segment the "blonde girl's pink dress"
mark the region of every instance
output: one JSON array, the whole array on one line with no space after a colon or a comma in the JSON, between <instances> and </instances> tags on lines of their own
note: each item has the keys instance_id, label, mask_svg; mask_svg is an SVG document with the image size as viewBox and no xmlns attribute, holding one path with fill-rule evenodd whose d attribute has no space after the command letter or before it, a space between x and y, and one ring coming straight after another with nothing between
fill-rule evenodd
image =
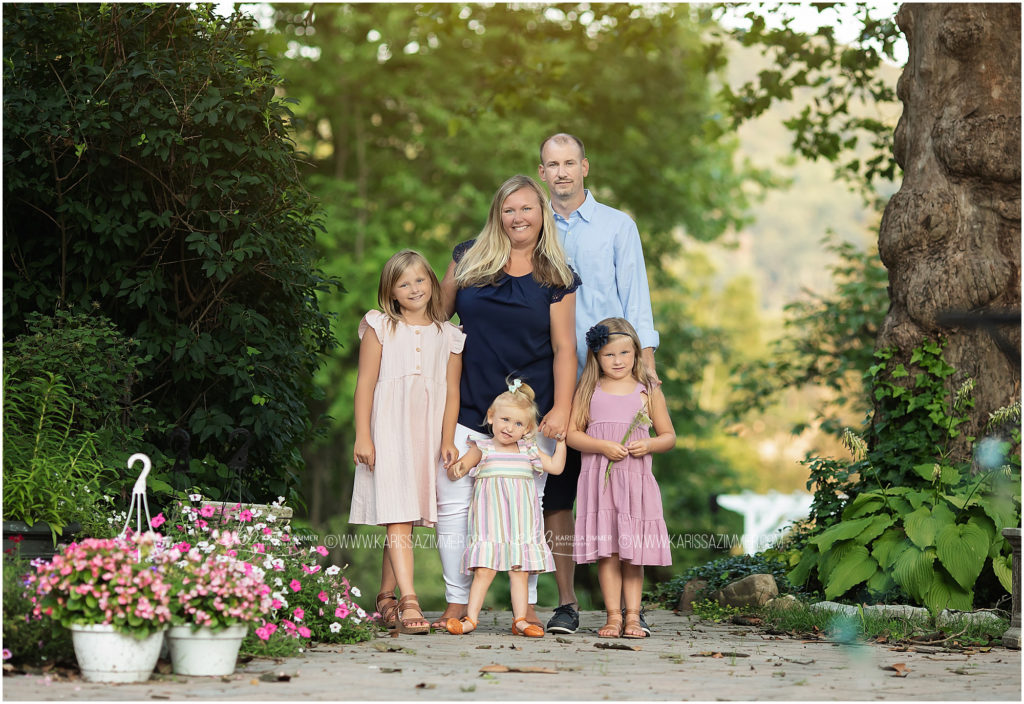
<instances>
[{"instance_id":1,"label":"blonde girl's pink dress","mask_svg":"<svg viewBox=\"0 0 1024 704\"><path fill-rule=\"evenodd\" d=\"M442 422L447 392L447 370L450 354L462 352L465 335L453 324L413 326L398 321L393 328L382 311L372 310L363 317L358 329L360 340L371 327L383 346L378 380L374 390L371 417L371 430L376 462L373 472L363 463L356 466L349 521L355 524L379 525L410 522L420 526L433 526L437 519L435 487L436 468L440 453Z\"/></svg>"},{"instance_id":2,"label":"blonde girl's pink dress","mask_svg":"<svg viewBox=\"0 0 1024 704\"><path fill-rule=\"evenodd\" d=\"M603 454L583 453L581 472L578 482L577 507L575 530L574 560L578 563L589 563L618 553L619 559L635 565L671 565L671 556L668 535L664 520L660 489L652 471L652 458L650 454L638 458L630 456L615 462L612 468L610 481L606 482L605 474L609 461ZM590 419L586 432L592 438L620 442L645 401L645 388L638 383L632 393L623 396L606 393L598 386L594 391L590 406ZM627 441L650 437L649 424L635 428Z\"/></svg>"},{"instance_id":3,"label":"blonde girl's pink dress","mask_svg":"<svg viewBox=\"0 0 1024 704\"><path fill-rule=\"evenodd\" d=\"M543 471L536 443L520 440L517 452L498 452L491 437L477 437L468 439L482 451L482 459L469 473L475 479L468 521L468 542L461 566L464 573L469 573L473 568L484 567L500 571L548 572L554 570L553 558L544 536L541 510L533 474Z\"/></svg>"}]
</instances>

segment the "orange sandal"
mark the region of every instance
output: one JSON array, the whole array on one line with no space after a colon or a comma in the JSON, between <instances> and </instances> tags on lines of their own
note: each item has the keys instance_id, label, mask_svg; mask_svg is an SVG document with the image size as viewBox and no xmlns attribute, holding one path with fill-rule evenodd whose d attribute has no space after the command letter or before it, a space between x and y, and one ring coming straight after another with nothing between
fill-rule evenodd
<instances>
[{"instance_id":1,"label":"orange sandal","mask_svg":"<svg viewBox=\"0 0 1024 704\"><path fill-rule=\"evenodd\" d=\"M445 625L445 629L451 634L458 635L468 634L475 630L478 625L477 621L467 615L461 620L452 618L448 619Z\"/></svg>"},{"instance_id":2,"label":"orange sandal","mask_svg":"<svg viewBox=\"0 0 1024 704\"><path fill-rule=\"evenodd\" d=\"M544 629L528 622L526 616L523 617L515 618L513 623L512 630L513 634L520 635L532 638L539 638L544 636ZM522 630L519 629L518 624L519 622L523 622L527 624Z\"/></svg>"},{"instance_id":3,"label":"orange sandal","mask_svg":"<svg viewBox=\"0 0 1024 704\"><path fill-rule=\"evenodd\" d=\"M648 637L641 627L639 618L640 610L636 610L626 609L625 624L622 633L622 638L636 639L640 639Z\"/></svg>"},{"instance_id":4,"label":"orange sandal","mask_svg":"<svg viewBox=\"0 0 1024 704\"><path fill-rule=\"evenodd\" d=\"M376 596L376 608L381 618L381 622L387 629L391 630L397 628L398 606L398 602L394 591L382 592Z\"/></svg>"},{"instance_id":5,"label":"orange sandal","mask_svg":"<svg viewBox=\"0 0 1024 704\"><path fill-rule=\"evenodd\" d=\"M622 637L623 631L623 617L620 611L607 611L606 624L599 629L598 634L598 638L617 638Z\"/></svg>"},{"instance_id":6,"label":"orange sandal","mask_svg":"<svg viewBox=\"0 0 1024 704\"><path fill-rule=\"evenodd\" d=\"M415 594L408 594L401 597L398 602L398 608L397 629L400 633L409 634L425 634L429 633L430 627L429 622L424 617ZM403 618L401 615L407 610L413 610L419 612L419 617ZM408 623L417 621L422 622L422 625L412 626Z\"/></svg>"}]
</instances>

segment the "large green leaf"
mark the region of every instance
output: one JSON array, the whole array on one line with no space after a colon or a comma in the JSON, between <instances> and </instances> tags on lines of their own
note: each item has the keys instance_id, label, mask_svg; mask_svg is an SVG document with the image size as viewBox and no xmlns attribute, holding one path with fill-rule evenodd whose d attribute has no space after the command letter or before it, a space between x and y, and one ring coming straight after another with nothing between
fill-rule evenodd
<instances>
[{"instance_id":1,"label":"large green leaf","mask_svg":"<svg viewBox=\"0 0 1024 704\"><path fill-rule=\"evenodd\" d=\"M878 538L874 542L872 546L872 555L882 568L889 569L902 550L911 545L911 542L905 538L903 531L898 528L893 527L888 529Z\"/></svg>"},{"instance_id":2,"label":"large green leaf","mask_svg":"<svg viewBox=\"0 0 1024 704\"><path fill-rule=\"evenodd\" d=\"M1012 555L1000 555L992 558L992 567L993 571L1000 583L1007 592L1012 594Z\"/></svg>"},{"instance_id":3,"label":"large green leaf","mask_svg":"<svg viewBox=\"0 0 1024 704\"><path fill-rule=\"evenodd\" d=\"M787 575L791 583L797 586L802 586L806 581L812 569L817 566L820 554L816 546L808 544L802 551L799 562Z\"/></svg>"},{"instance_id":4,"label":"large green leaf","mask_svg":"<svg viewBox=\"0 0 1024 704\"><path fill-rule=\"evenodd\" d=\"M868 553L867 549L861 545L853 545L846 553L842 559L838 561L828 575L821 578L825 586L825 599L833 599L845 593L851 588L865 581L873 576L878 568L878 564Z\"/></svg>"},{"instance_id":5,"label":"large green leaf","mask_svg":"<svg viewBox=\"0 0 1024 704\"><path fill-rule=\"evenodd\" d=\"M962 587L942 569L936 569L932 583L924 599L925 605L932 614L937 614L945 609L952 609L966 611L972 610L973 604L973 591Z\"/></svg>"},{"instance_id":6,"label":"large green leaf","mask_svg":"<svg viewBox=\"0 0 1024 704\"><path fill-rule=\"evenodd\" d=\"M894 520L893 516L886 514L880 514L872 517L872 522L855 538L859 544L866 545L870 543L874 540L893 524Z\"/></svg>"},{"instance_id":7,"label":"large green leaf","mask_svg":"<svg viewBox=\"0 0 1024 704\"><path fill-rule=\"evenodd\" d=\"M1019 509L1010 493L986 494L981 504L982 508L995 524L997 531L1001 532L1005 528L1019 525L1020 519Z\"/></svg>"},{"instance_id":8,"label":"large green leaf","mask_svg":"<svg viewBox=\"0 0 1024 704\"><path fill-rule=\"evenodd\" d=\"M971 590L985 563L989 547L989 538L985 531L976 525L968 523L948 525L939 530L935 538L936 552L939 560L949 573L964 590Z\"/></svg>"},{"instance_id":9,"label":"large green leaf","mask_svg":"<svg viewBox=\"0 0 1024 704\"><path fill-rule=\"evenodd\" d=\"M933 566L936 554L933 549L920 550L916 545L909 545L894 561L892 567L892 574L894 581L919 602L923 603L927 594L931 588L935 573Z\"/></svg>"},{"instance_id":10,"label":"large green leaf","mask_svg":"<svg viewBox=\"0 0 1024 704\"><path fill-rule=\"evenodd\" d=\"M851 539L856 537L874 520L871 516L852 520L843 520L829 528L820 535L810 540L810 543L815 544L823 554L827 552L836 541Z\"/></svg>"},{"instance_id":11,"label":"large green leaf","mask_svg":"<svg viewBox=\"0 0 1024 704\"><path fill-rule=\"evenodd\" d=\"M869 592L873 595L883 595L891 590L895 583L889 574L880 568L866 581L866 586Z\"/></svg>"},{"instance_id":12,"label":"large green leaf","mask_svg":"<svg viewBox=\"0 0 1024 704\"><path fill-rule=\"evenodd\" d=\"M866 492L857 496L843 511L842 516L843 520L850 520L858 518L870 513L873 513L885 505L885 498L877 493L871 492Z\"/></svg>"}]
</instances>

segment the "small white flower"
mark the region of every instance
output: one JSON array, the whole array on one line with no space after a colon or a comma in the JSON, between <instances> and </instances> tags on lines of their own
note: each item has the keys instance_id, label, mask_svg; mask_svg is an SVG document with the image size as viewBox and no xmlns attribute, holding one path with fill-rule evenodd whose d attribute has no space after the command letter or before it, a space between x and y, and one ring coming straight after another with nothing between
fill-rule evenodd
<instances>
[{"instance_id":1,"label":"small white flower","mask_svg":"<svg viewBox=\"0 0 1024 704\"><path fill-rule=\"evenodd\" d=\"M272 514L268 514L267 518L266 519L268 523L275 522L276 520L276 516Z\"/></svg>"},{"instance_id":2,"label":"small white flower","mask_svg":"<svg viewBox=\"0 0 1024 704\"><path fill-rule=\"evenodd\" d=\"M356 612L360 618L364 618L368 615L367 614L362 608L357 606L356 608Z\"/></svg>"},{"instance_id":3,"label":"small white flower","mask_svg":"<svg viewBox=\"0 0 1024 704\"><path fill-rule=\"evenodd\" d=\"M202 499L202 495L200 494L189 494L188 498L189 498L190 501L201 501Z\"/></svg>"},{"instance_id":4,"label":"small white flower","mask_svg":"<svg viewBox=\"0 0 1024 704\"><path fill-rule=\"evenodd\" d=\"M283 587L283 580L280 578L275 578L274 582L275 586L282 587Z\"/></svg>"},{"instance_id":5,"label":"small white flower","mask_svg":"<svg viewBox=\"0 0 1024 704\"><path fill-rule=\"evenodd\" d=\"M342 569L336 565L332 565L325 569L325 573L332 576L337 575Z\"/></svg>"},{"instance_id":6,"label":"small white flower","mask_svg":"<svg viewBox=\"0 0 1024 704\"><path fill-rule=\"evenodd\" d=\"M351 586L350 591L350 593L356 597L361 597L361 593L359 589L355 586ZM365 616L365 613L360 615Z\"/></svg>"},{"instance_id":7,"label":"small white flower","mask_svg":"<svg viewBox=\"0 0 1024 704\"><path fill-rule=\"evenodd\" d=\"M341 629L341 624L337 622L333 622L330 624L330 628L331 632L336 633L340 631Z\"/></svg>"}]
</instances>

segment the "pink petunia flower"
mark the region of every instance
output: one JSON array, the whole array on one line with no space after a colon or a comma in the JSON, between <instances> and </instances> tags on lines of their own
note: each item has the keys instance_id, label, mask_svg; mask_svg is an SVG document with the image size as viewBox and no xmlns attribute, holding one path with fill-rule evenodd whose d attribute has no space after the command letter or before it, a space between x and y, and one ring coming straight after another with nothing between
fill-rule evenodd
<instances>
[{"instance_id":1,"label":"pink petunia flower","mask_svg":"<svg viewBox=\"0 0 1024 704\"><path fill-rule=\"evenodd\" d=\"M321 602L326 603L329 601L329 597L325 591L320 591L317 597Z\"/></svg>"},{"instance_id":2,"label":"pink petunia flower","mask_svg":"<svg viewBox=\"0 0 1024 704\"><path fill-rule=\"evenodd\" d=\"M345 618L349 615L350 611L346 604L341 604L336 608L335 615L338 618Z\"/></svg>"},{"instance_id":3,"label":"pink petunia flower","mask_svg":"<svg viewBox=\"0 0 1024 704\"><path fill-rule=\"evenodd\" d=\"M311 632L309 628L304 626L300 626L298 630L299 635L305 638L311 637Z\"/></svg>"},{"instance_id":4,"label":"pink petunia flower","mask_svg":"<svg viewBox=\"0 0 1024 704\"><path fill-rule=\"evenodd\" d=\"M244 509L239 513L238 520L242 522L251 522L253 518L252 512L248 509Z\"/></svg>"},{"instance_id":5,"label":"pink petunia flower","mask_svg":"<svg viewBox=\"0 0 1024 704\"><path fill-rule=\"evenodd\" d=\"M162 513L162 512L153 517L150 523L153 528L157 528L161 526L166 520Z\"/></svg>"},{"instance_id":6,"label":"pink petunia flower","mask_svg":"<svg viewBox=\"0 0 1024 704\"><path fill-rule=\"evenodd\" d=\"M300 621L304 619L305 611L300 607L296 607L293 611L293 616L296 621Z\"/></svg>"},{"instance_id":7,"label":"pink petunia flower","mask_svg":"<svg viewBox=\"0 0 1024 704\"><path fill-rule=\"evenodd\" d=\"M317 545L315 549L322 556L327 556L328 552L327 548L322 545Z\"/></svg>"},{"instance_id":8,"label":"pink petunia flower","mask_svg":"<svg viewBox=\"0 0 1024 704\"><path fill-rule=\"evenodd\" d=\"M215 508L211 505L208 504L203 506L200 510L200 515L205 518L209 518L213 516L215 512Z\"/></svg>"},{"instance_id":9,"label":"pink petunia flower","mask_svg":"<svg viewBox=\"0 0 1024 704\"><path fill-rule=\"evenodd\" d=\"M294 578L289 585L293 592L297 592L300 591L302 586L300 581Z\"/></svg>"}]
</instances>

